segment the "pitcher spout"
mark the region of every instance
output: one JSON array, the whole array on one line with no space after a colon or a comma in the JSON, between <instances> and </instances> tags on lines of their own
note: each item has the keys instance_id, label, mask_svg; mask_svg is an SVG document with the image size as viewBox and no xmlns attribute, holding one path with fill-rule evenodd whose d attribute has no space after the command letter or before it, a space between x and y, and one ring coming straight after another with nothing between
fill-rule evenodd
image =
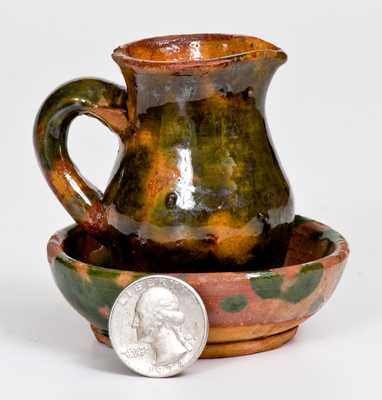
<instances>
[{"instance_id":1,"label":"pitcher spout","mask_svg":"<svg viewBox=\"0 0 382 400\"><path fill-rule=\"evenodd\" d=\"M179 74L186 73L190 70L201 69L203 70L219 66L223 66L240 61L264 59L269 61L273 60L275 65L282 65L287 59L286 53L278 47L259 38L241 35L221 34L205 34L172 35L145 39L123 45L114 50L112 57L118 63L121 68L129 67L137 71L145 72L152 71L171 71Z\"/></svg>"},{"instance_id":2,"label":"pitcher spout","mask_svg":"<svg viewBox=\"0 0 382 400\"><path fill-rule=\"evenodd\" d=\"M253 98L259 111L263 112L266 91L275 70L287 60L287 55L281 49L270 43L254 37L247 36L220 34L194 34L159 37L146 39L121 46L114 51L112 57L118 63L127 84L129 101L128 108L129 115L131 120L138 120L139 115L146 113L148 109L162 106L169 103L178 104L181 108L183 103L200 101L204 99L212 99L224 101L233 95L242 95L244 99L249 96Z\"/></svg>"}]
</instances>

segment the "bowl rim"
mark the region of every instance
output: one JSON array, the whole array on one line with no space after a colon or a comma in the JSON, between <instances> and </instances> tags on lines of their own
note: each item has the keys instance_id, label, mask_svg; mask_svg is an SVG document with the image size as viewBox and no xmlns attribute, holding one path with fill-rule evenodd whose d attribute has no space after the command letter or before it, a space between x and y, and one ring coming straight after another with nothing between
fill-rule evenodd
<instances>
[{"instance_id":1,"label":"bowl rim","mask_svg":"<svg viewBox=\"0 0 382 400\"><path fill-rule=\"evenodd\" d=\"M236 275L239 276L244 275L248 278L268 277L275 273L282 274L303 266L307 267L319 263L326 269L347 260L349 253L349 246L347 240L338 232L327 225L315 220L296 214L294 222L294 228L304 224L309 224L324 236L319 239L327 239L334 245L333 250L327 255L307 262L271 268L264 270L228 271L204 272L204 276L212 276L219 277ZM101 273L116 274L126 273L141 276L160 274L164 273L154 273L105 267L87 263L72 257L64 252L63 243L66 239L71 231L80 225L74 223L57 231L49 238L48 245L48 262L52 265L57 258L62 264L73 263L84 266L93 271ZM176 273L168 273L168 275L177 276L185 274L190 277L195 276L199 276L201 272L178 272Z\"/></svg>"}]
</instances>

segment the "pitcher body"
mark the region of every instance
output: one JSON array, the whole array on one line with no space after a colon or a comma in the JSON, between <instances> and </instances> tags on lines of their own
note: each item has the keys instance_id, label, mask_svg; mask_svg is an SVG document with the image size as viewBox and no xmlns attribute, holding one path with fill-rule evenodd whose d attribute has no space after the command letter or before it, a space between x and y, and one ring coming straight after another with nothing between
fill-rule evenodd
<instances>
[{"instance_id":1,"label":"pitcher body","mask_svg":"<svg viewBox=\"0 0 382 400\"><path fill-rule=\"evenodd\" d=\"M147 39L122 46L114 51L113 57L120 67L125 79L127 90L105 82L104 89L96 88L100 81L82 80L65 85L58 96L56 91L42 108L36 122L36 147L43 170L55 193L74 218L89 232L103 238L114 250L115 258L128 269L155 272L256 270L282 265L287 249L294 214L292 193L271 141L265 114L265 94L274 72L286 59L286 54L273 45L256 38L230 35L202 34ZM119 135L120 146L116 163L104 195L89 184L79 173L65 151L67 131L71 120L81 112L98 118ZM57 112L58 97L69 101L60 107L61 113ZM80 105L76 104L75 95L82 100Z\"/></svg>"}]
</instances>

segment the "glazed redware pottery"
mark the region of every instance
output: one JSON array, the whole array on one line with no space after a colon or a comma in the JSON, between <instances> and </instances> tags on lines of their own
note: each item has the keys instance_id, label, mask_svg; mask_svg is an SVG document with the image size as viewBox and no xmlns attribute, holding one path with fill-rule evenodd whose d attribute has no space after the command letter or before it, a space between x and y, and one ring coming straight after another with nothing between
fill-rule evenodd
<instances>
[{"instance_id":1,"label":"glazed redware pottery","mask_svg":"<svg viewBox=\"0 0 382 400\"><path fill-rule=\"evenodd\" d=\"M202 357L221 357L247 354L268 350L282 345L294 336L300 324L315 313L328 301L341 277L348 257L348 246L344 238L338 233L324 224L304 218L296 216L286 260L282 267L259 271L234 272L190 273L178 273L173 275L184 280L194 287L203 299L208 314L209 324L209 333L208 342ZM110 250L83 230L81 226L75 225L58 232L50 238L48 245L48 257L56 284L69 303L83 316L88 320L98 340L109 345L108 332L108 319L111 308L119 293L129 284L145 274L134 271L122 271L113 262ZM79 334L68 329L68 334Z\"/></svg>"},{"instance_id":2,"label":"glazed redware pottery","mask_svg":"<svg viewBox=\"0 0 382 400\"><path fill-rule=\"evenodd\" d=\"M126 81L126 88L98 79L79 79L60 86L43 104L36 119L34 138L37 156L48 183L62 204L84 231L110 247L119 269L159 272L190 272L259 270L282 265L287 249L294 217L293 199L287 179L281 167L270 138L264 111L267 88L276 69L286 61L286 54L279 48L255 37L218 34L196 34L145 39L119 47L112 53ZM102 194L82 176L68 155L67 136L71 120L82 114L95 117L117 134L120 140L118 156L107 189Z\"/></svg>"}]
</instances>

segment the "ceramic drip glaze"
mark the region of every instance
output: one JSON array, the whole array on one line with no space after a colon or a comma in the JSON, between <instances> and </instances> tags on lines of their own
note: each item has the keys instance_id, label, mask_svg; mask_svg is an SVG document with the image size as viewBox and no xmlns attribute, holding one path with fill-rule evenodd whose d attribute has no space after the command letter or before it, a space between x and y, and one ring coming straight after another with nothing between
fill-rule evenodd
<instances>
[{"instance_id":1,"label":"ceramic drip glaze","mask_svg":"<svg viewBox=\"0 0 382 400\"><path fill-rule=\"evenodd\" d=\"M273 45L256 38L230 35L202 34L147 39L122 46L114 51L113 57L120 67L126 82L127 91L107 82L96 80L81 80L72 82L60 88L45 102L36 121L35 138L36 148L44 173L57 196L77 222L87 231L112 248L114 260L120 268L140 271L169 272L258 270L283 264L294 216L292 193L271 142L264 111L265 94L274 72L286 59L286 54ZM69 122L80 112L99 118L120 136L120 146L117 160L105 193L101 194L81 177L69 158L66 149L66 139Z\"/></svg>"}]
</instances>

